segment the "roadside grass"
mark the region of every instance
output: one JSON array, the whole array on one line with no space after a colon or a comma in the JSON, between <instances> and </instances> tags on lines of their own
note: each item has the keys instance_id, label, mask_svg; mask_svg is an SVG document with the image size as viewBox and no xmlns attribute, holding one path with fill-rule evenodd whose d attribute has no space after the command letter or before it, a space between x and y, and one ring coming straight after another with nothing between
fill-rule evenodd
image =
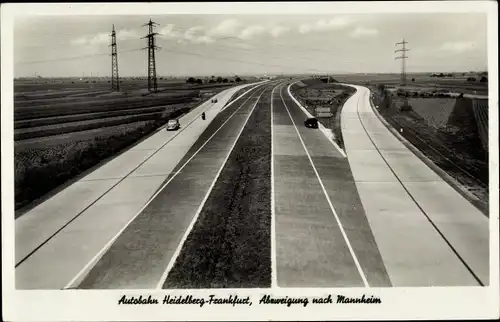
<instances>
[{"instance_id":1,"label":"roadside grass","mask_svg":"<svg viewBox=\"0 0 500 322\"><path fill-rule=\"evenodd\" d=\"M163 113L166 107L162 106L153 107L129 110L108 111L104 112L89 113L73 115L51 117L25 120L17 121L14 124L14 129L29 128L57 124L81 121L79 122L105 118L122 116L146 114L149 113L159 112Z\"/></svg>"},{"instance_id":2,"label":"roadside grass","mask_svg":"<svg viewBox=\"0 0 500 322\"><path fill-rule=\"evenodd\" d=\"M244 129L222 171L180 253L162 288L244 288L271 287L271 260L270 256L271 194L271 137L270 102L268 96L259 102Z\"/></svg>"},{"instance_id":3,"label":"roadside grass","mask_svg":"<svg viewBox=\"0 0 500 322\"><path fill-rule=\"evenodd\" d=\"M137 122L110 127L87 137L75 140L64 138L60 144L32 144L26 148L14 148L14 155L15 166L14 170L15 192L15 209L17 210L44 196L52 190L76 176L98 164L102 161L120 152L166 123L169 118L175 118L189 111L189 108L175 110L161 118L154 120ZM54 136L54 140L58 140L58 136Z\"/></svg>"},{"instance_id":4,"label":"roadside grass","mask_svg":"<svg viewBox=\"0 0 500 322\"><path fill-rule=\"evenodd\" d=\"M328 84L318 79L304 80L305 86L299 86L296 84L291 87L292 94L312 115L316 117L321 124L332 131L335 141L341 149L344 149L344 145L341 128L341 114L342 108L346 101L354 94L356 90L350 87L334 83ZM316 111L317 107L325 108L329 108L332 114L332 117L318 117ZM310 93L312 90L315 94L317 99L310 99ZM333 90L337 92L333 96L331 92Z\"/></svg>"},{"instance_id":5,"label":"roadside grass","mask_svg":"<svg viewBox=\"0 0 500 322\"><path fill-rule=\"evenodd\" d=\"M159 112L155 112L153 113L148 113L136 115L112 117L89 120L70 122L55 124L19 129L15 130L14 137L15 141L63 134L74 132L90 130L99 128L132 123L141 121L145 121L159 119L163 113Z\"/></svg>"},{"instance_id":6,"label":"roadside grass","mask_svg":"<svg viewBox=\"0 0 500 322\"><path fill-rule=\"evenodd\" d=\"M14 120L19 121L29 119L35 119L47 117L55 117L67 115L72 115L99 112L103 112L119 110L127 110L151 107L192 102L196 96L192 95L185 95L183 96L173 97L166 99L165 98L154 100L130 101L126 98L119 100L118 102L106 103L106 101L102 102L98 105L88 104L84 102L84 104L56 104L44 107L14 107Z\"/></svg>"}]
</instances>

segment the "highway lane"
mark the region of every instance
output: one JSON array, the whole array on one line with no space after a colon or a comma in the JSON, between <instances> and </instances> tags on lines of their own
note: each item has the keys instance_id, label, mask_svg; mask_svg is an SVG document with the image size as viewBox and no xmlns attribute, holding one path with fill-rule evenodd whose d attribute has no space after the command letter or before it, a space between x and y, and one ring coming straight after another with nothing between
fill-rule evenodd
<instances>
[{"instance_id":1,"label":"highway lane","mask_svg":"<svg viewBox=\"0 0 500 322\"><path fill-rule=\"evenodd\" d=\"M177 174L169 179L169 183L158 194L126 228L103 255L77 288L88 289L147 288L156 288L161 280L174 255L178 251L178 247L186 231L190 225L211 188L217 173L224 166L225 160L245 123L266 87L253 91L249 97L223 110L231 115L222 124L201 146L190 158L184 166L176 171Z\"/></svg>"}]
</instances>

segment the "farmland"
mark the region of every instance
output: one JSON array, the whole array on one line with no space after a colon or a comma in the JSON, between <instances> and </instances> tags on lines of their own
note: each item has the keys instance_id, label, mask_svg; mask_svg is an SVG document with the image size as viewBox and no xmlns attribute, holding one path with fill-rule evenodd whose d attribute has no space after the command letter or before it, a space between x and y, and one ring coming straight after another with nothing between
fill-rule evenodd
<instances>
[{"instance_id":1,"label":"farmland","mask_svg":"<svg viewBox=\"0 0 500 322\"><path fill-rule=\"evenodd\" d=\"M84 173L104 160L114 155L150 134L166 123L169 118L177 118L213 95L233 85L228 83L187 84L185 80L158 80L158 93L149 93L144 87L148 80L134 78L124 79L120 82L121 92L111 92L108 79L23 79L14 81L14 111L15 195L16 210L19 214L34 205L51 191Z\"/></svg>"},{"instance_id":2,"label":"farmland","mask_svg":"<svg viewBox=\"0 0 500 322\"><path fill-rule=\"evenodd\" d=\"M311 114L316 117L321 124L327 128L331 129L334 135L335 140L339 146L343 148L343 143L340 124L340 114L341 108L347 99L354 94L355 90L353 88L334 83L327 83L327 79L309 79L297 83L291 87L292 93ZM319 108L324 111L319 115L316 109Z\"/></svg>"},{"instance_id":3,"label":"farmland","mask_svg":"<svg viewBox=\"0 0 500 322\"><path fill-rule=\"evenodd\" d=\"M407 76L407 85L403 87L411 91L421 91L431 93L435 91L442 91L456 93L461 93L473 95L488 95L488 82L480 82L480 74L470 74L457 73L452 77L431 77L429 73L409 73ZM401 80L399 74L352 74L348 75L331 75L338 81L352 84L374 86L382 84L388 88L400 88ZM466 79L472 75L476 80L471 82Z\"/></svg>"},{"instance_id":4,"label":"farmland","mask_svg":"<svg viewBox=\"0 0 500 322\"><path fill-rule=\"evenodd\" d=\"M451 176L461 185L477 198L474 202L483 212L487 213L489 192L488 191L489 174L488 169L488 117L487 88L482 84L477 86L473 94L467 94L467 90L460 86L452 87L448 81L441 87L434 87L429 91L428 83L419 88L415 86L382 85L382 83L368 83L373 93L373 102L382 116L410 142L432 161ZM406 101L410 107L407 111L400 109ZM484 86L480 92L479 86Z\"/></svg>"}]
</instances>

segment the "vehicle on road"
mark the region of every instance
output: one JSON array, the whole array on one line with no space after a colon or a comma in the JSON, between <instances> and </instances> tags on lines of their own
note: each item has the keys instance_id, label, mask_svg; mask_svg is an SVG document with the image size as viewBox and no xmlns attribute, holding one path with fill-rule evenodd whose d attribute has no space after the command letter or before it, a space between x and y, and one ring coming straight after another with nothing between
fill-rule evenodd
<instances>
[{"instance_id":1,"label":"vehicle on road","mask_svg":"<svg viewBox=\"0 0 500 322\"><path fill-rule=\"evenodd\" d=\"M214 98L210 101L213 103L217 103L218 99L217 101L217 98Z\"/></svg>"},{"instance_id":2,"label":"vehicle on road","mask_svg":"<svg viewBox=\"0 0 500 322\"><path fill-rule=\"evenodd\" d=\"M310 128L318 128L318 120L315 118L309 118L304 122L305 126L305 127Z\"/></svg>"},{"instance_id":3,"label":"vehicle on road","mask_svg":"<svg viewBox=\"0 0 500 322\"><path fill-rule=\"evenodd\" d=\"M166 128L167 131L174 131L179 129L180 128L180 124L178 120L177 119L173 119L168 121Z\"/></svg>"},{"instance_id":4,"label":"vehicle on road","mask_svg":"<svg viewBox=\"0 0 500 322\"><path fill-rule=\"evenodd\" d=\"M205 112L203 112L202 115L202 120L205 120L206 118Z\"/></svg>"}]
</instances>

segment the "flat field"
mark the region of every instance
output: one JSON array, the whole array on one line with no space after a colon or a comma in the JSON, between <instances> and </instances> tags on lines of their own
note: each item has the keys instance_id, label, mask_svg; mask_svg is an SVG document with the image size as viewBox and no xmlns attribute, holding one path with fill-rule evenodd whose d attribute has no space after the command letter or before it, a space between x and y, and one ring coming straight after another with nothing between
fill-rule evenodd
<instances>
[{"instance_id":1,"label":"flat field","mask_svg":"<svg viewBox=\"0 0 500 322\"><path fill-rule=\"evenodd\" d=\"M199 104L208 97L236 84L230 83L221 83L196 85L188 84L183 80L158 80L158 93L147 92L147 79L131 78L121 80L119 92L111 92L109 79L67 79L23 79L14 81L14 133L15 173L15 199L17 216L49 195L55 189L71 182L73 178L98 165L102 161L120 152L165 124L171 118L177 118Z\"/></svg>"},{"instance_id":2,"label":"flat field","mask_svg":"<svg viewBox=\"0 0 500 322\"><path fill-rule=\"evenodd\" d=\"M427 91L441 90L474 95L488 95L488 82L480 82L480 76L476 74L471 75L460 73L456 74L452 77L432 77L428 74L419 73L415 75L411 73L407 75L407 83L406 87L410 90L414 89L418 90ZM351 74L349 75L332 75L337 81L342 82L360 85L374 85L383 84L389 88L400 88L401 78L399 74ZM474 77L477 79L472 82L467 80L468 77Z\"/></svg>"}]
</instances>

